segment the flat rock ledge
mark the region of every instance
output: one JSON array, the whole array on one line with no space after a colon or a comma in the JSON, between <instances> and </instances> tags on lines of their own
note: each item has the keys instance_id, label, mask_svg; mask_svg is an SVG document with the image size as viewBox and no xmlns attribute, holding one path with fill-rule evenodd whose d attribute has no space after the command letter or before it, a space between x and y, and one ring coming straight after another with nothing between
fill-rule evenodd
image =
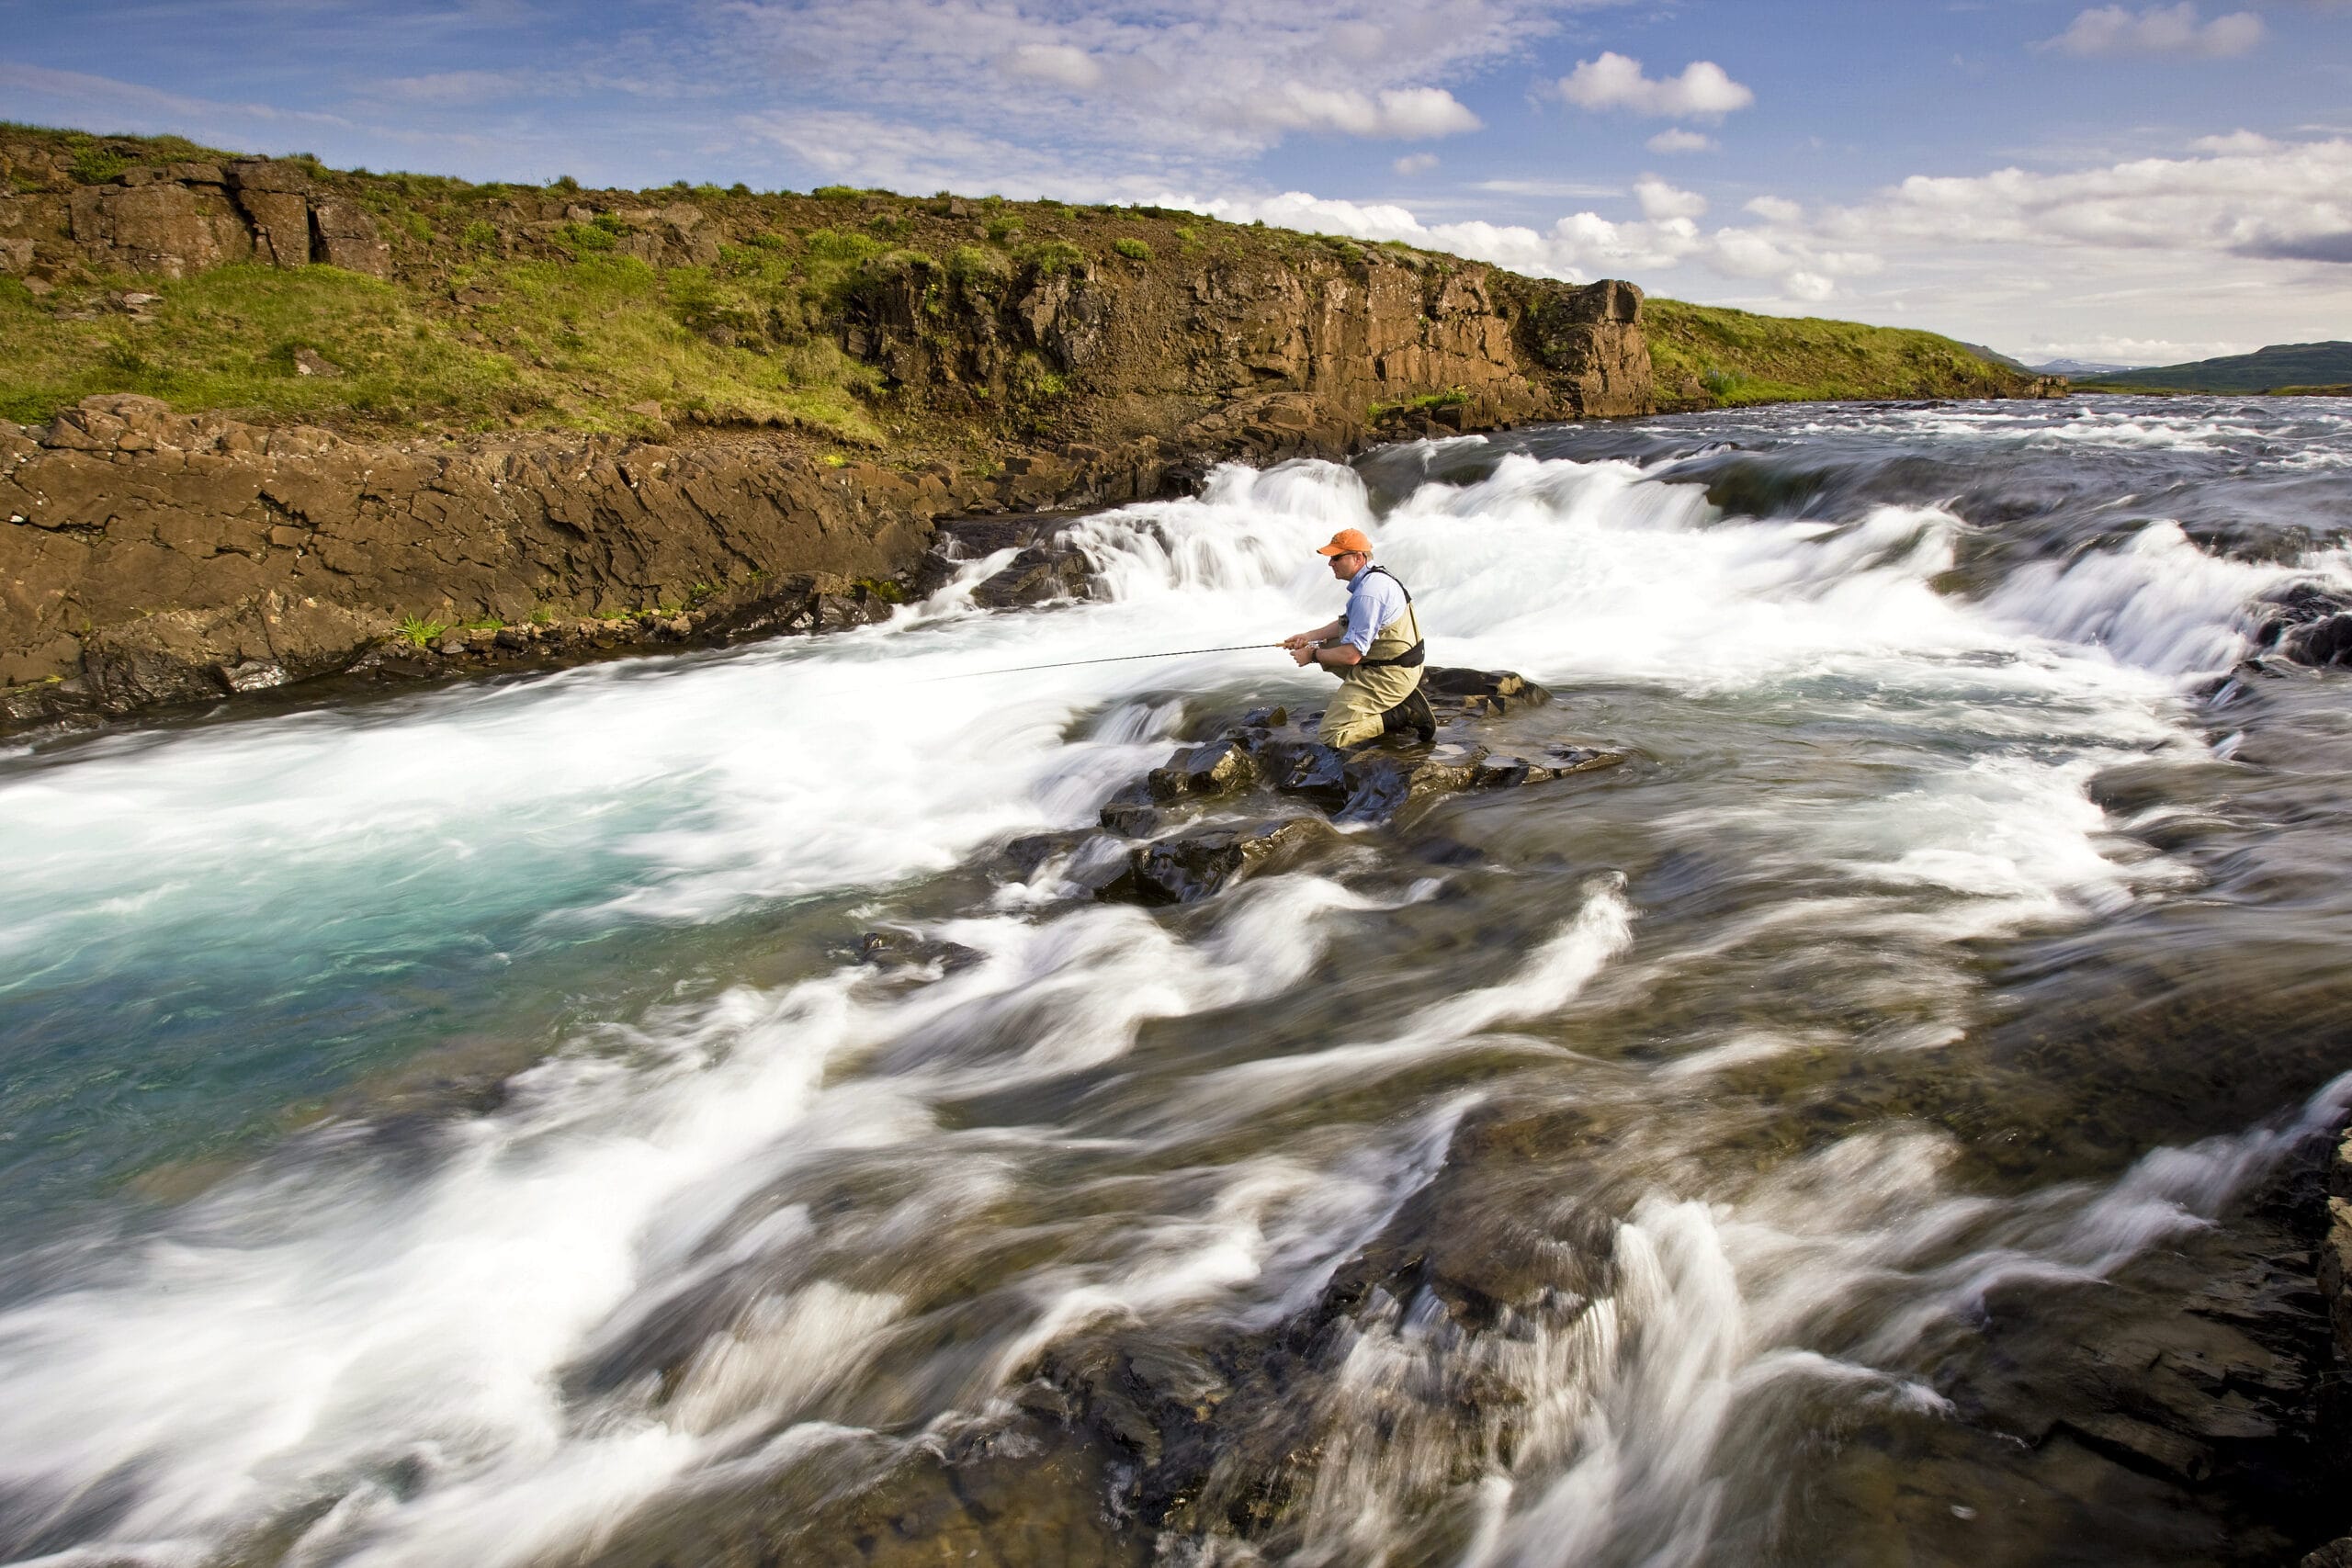
<instances>
[{"instance_id":1,"label":"flat rock ledge","mask_svg":"<svg viewBox=\"0 0 2352 1568\"><path fill-rule=\"evenodd\" d=\"M2334 1151L2325 1171L2326 1231L2319 1246L2317 1280L2328 1307L2335 1354L2341 1380L2352 1380L2352 1129L2347 1129ZM2352 1534L2348 1534L2302 1558L2301 1568L2352 1568ZM2339 1429L2338 1439L2347 1435Z\"/></svg>"},{"instance_id":2,"label":"flat rock ledge","mask_svg":"<svg viewBox=\"0 0 2352 1568\"><path fill-rule=\"evenodd\" d=\"M1485 722L1551 700L1546 690L1514 672L1430 667L1423 683L1440 724L1433 744L1398 736L1341 751L1314 739L1319 711L1293 716L1283 707L1260 708L1178 751L1169 761L1122 789L1101 810L1098 828L1029 835L1006 845L1003 863L1019 876L1029 877L1050 862L1060 878L1102 900L1163 906L1196 903L1255 875L1287 870L1339 845L1340 827L1385 823L1425 801L1466 791L1516 788L1621 764L1626 752L1562 744L1515 751L1491 750L1477 736Z\"/></svg>"}]
</instances>

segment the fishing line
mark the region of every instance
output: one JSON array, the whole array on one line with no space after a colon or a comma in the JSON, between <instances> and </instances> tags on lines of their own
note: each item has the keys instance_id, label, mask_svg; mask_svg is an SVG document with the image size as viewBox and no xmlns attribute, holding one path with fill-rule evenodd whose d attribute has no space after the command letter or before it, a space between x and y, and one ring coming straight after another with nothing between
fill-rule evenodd
<instances>
[{"instance_id":1,"label":"fishing line","mask_svg":"<svg viewBox=\"0 0 2352 1568\"><path fill-rule=\"evenodd\" d=\"M919 684L1113 662L1170 658L1226 651L1253 650L1283 648L1283 642L1263 644L1234 645L1052 662L978 671L969 671L922 679L909 683Z\"/></svg>"}]
</instances>

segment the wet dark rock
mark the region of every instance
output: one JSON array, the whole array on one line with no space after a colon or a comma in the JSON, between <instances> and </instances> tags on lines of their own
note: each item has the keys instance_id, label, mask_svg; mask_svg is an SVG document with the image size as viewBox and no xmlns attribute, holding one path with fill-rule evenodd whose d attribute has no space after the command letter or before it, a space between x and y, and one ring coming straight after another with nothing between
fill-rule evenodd
<instances>
[{"instance_id":1,"label":"wet dark rock","mask_svg":"<svg viewBox=\"0 0 2352 1568\"><path fill-rule=\"evenodd\" d=\"M2319 1245L2316 1273L2322 1293L2327 1302L2335 1356L2341 1367L2352 1371L2352 1134L2337 1149L2327 1176L2327 1229Z\"/></svg>"},{"instance_id":2,"label":"wet dark rock","mask_svg":"<svg viewBox=\"0 0 2352 1568\"><path fill-rule=\"evenodd\" d=\"M2346 1537L2330 1543L2308 1554L2300 1561L2299 1568L2352 1568L2352 1537Z\"/></svg>"},{"instance_id":3,"label":"wet dark rock","mask_svg":"<svg viewBox=\"0 0 2352 1568\"><path fill-rule=\"evenodd\" d=\"M859 963L878 967L904 965L923 966L936 964L949 974L980 962L985 954L962 944L904 931L872 931L863 933L858 941L857 954Z\"/></svg>"},{"instance_id":4,"label":"wet dark rock","mask_svg":"<svg viewBox=\"0 0 2352 1568\"><path fill-rule=\"evenodd\" d=\"M2352 663L2352 603L2313 581L2293 583L2262 602L2267 614L2253 637L2256 649L2274 650L2283 658L2312 667Z\"/></svg>"},{"instance_id":5,"label":"wet dark rock","mask_svg":"<svg viewBox=\"0 0 2352 1568\"><path fill-rule=\"evenodd\" d=\"M1155 807L1145 804L1114 802L1103 807L1099 817L1100 825L1106 830L1128 838L1147 838L1158 830L1162 821L1162 813Z\"/></svg>"},{"instance_id":6,"label":"wet dark rock","mask_svg":"<svg viewBox=\"0 0 2352 1568\"><path fill-rule=\"evenodd\" d=\"M1094 835L1083 829L1068 829L1020 836L1007 842L1001 852L1001 861L1020 876L1028 877L1050 858L1070 852Z\"/></svg>"},{"instance_id":7,"label":"wet dark rock","mask_svg":"<svg viewBox=\"0 0 2352 1568\"><path fill-rule=\"evenodd\" d=\"M1200 901L1250 874L1283 867L1332 836L1329 828L1312 818L1292 818L1204 827L1132 849L1129 861L1136 899L1148 904L1181 904Z\"/></svg>"},{"instance_id":8,"label":"wet dark rock","mask_svg":"<svg viewBox=\"0 0 2352 1568\"><path fill-rule=\"evenodd\" d=\"M2340 613L2301 627L2282 640L2282 649L2299 661L2316 666L2352 664L2352 613Z\"/></svg>"},{"instance_id":9,"label":"wet dark rock","mask_svg":"<svg viewBox=\"0 0 2352 1568\"><path fill-rule=\"evenodd\" d=\"M1226 795L1250 784L1257 773L1249 752L1233 739L1219 739L1180 751L1167 765L1152 771L1146 780L1154 800L1167 801L1188 795L1204 797Z\"/></svg>"},{"instance_id":10,"label":"wet dark rock","mask_svg":"<svg viewBox=\"0 0 2352 1568\"><path fill-rule=\"evenodd\" d=\"M2189 1438L2120 1413L2109 1412L2085 1416L2061 1424L2060 1429L2092 1450L2132 1469L2183 1485L2198 1485L2212 1474L2214 1459L2211 1450Z\"/></svg>"},{"instance_id":11,"label":"wet dark rock","mask_svg":"<svg viewBox=\"0 0 2352 1568\"><path fill-rule=\"evenodd\" d=\"M1546 763L1520 755L1492 754L1481 758L1469 768L1468 787L1483 789L1516 787L1546 781L1556 776L1554 769Z\"/></svg>"},{"instance_id":12,"label":"wet dark rock","mask_svg":"<svg viewBox=\"0 0 2352 1568\"><path fill-rule=\"evenodd\" d=\"M1023 549L1005 568L973 589L973 603L986 608L1005 608L1039 604L1084 592L1091 571L1083 553L1072 548L1040 545Z\"/></svg>"},{"instance_id":13,"label":"wet dark rock","mask_svg":"<svg viewBox=\"0 0 2352 1568\"><path fill-rule=\"evenodd\" d=\"M1550 771L1555 777L1603 770L1623 764L1627 760L1627 753L1584 747L1556 746L1550 749L1548 754Z\"/></svg>"},{"instance_id":14,"label":"wet dark rock","mask_svg":"<svg viewBox=\"0 0 2352 1568\"><path fill-rule=\"evenodd\" d=\"M1062 879L1089 893L1108 897L1123 896L1128 873L1125 844L1118 839L1094 829L1072 829L1022 836L1009 842L1001 852L1001 862L1021 879L1032 877L1049 861L1067 856L1057 874Z\"/></svg>"},{"instance_id":15,"label":"wet dark rock","mask_svg":"<svg viewBox=\"0 0 2352 1568\"><path fill-rule=\"evenodd\" d=\"M752 1483L659 1502L631 1517L582 1562L603 1568L923 1568L952 1564L1051 1563L1074 1568L1141 1568L1151 1560L1150 1540L1125 1529L1100 1502L1121 1480L1105 1466L1100 1447L1067 1434L1050 1420L1024 1416L1001 1426L944 1433L886 1456L873 1446L848 1462L886 1466L853 1488L816 1484L809 1493Z\"/></svg>"},{"instance_id":16,"label":"wet dark rock","mask_svg":"<svg viewBox=\"0 0 2352 1568\"><path fill-rule=\"evenodd\" d=\"M1347 797L1335 815L1339 820L1353 822L1386 820L1414 797L1457 791L1469 786L1481 754L1459 746L1439 747L1434 753L1416 750L1401 753L1373 750L1359 752L1345 759L1341 773Z\"/></svg>"},{"instance_id":17,"label":"wet dark rock","mask_svg":"<svg viewBox=\"0 0 2352 1568\"><path fill-rule=\"evenodd\" d=\"M1046 542L1069 525L1067 517L1033 515L1019 517L979 517L942 520L937 525L937 542L959 559L975 559L1006 549L1021 549Z\"/></svg>"},{"instance_id":18,"label":"wet dark rock","mask_svg":"<svg viewBox=\"0 0 2352 1568\"><path fill-rule=\"evenodd\" d=\"M1345 805L1348 795L1345 756L1334 748L1315 741L1274 740L1261 747L1257 755L1258 765L1268 784L1280 792L1304 795L1333 810Z\"/></svg>"},{"instance_id":19,"label":"wet dark rock","mask_svg":"<svg viewBox=\"0 0 2352 1568\"><path fill-rule=\"evenodd\" d=\"M1453 698L1461 712L1471 716L1496 716L1520 708L1541 705L1550 701L1549 691L1511 671L1484 671L1462 668L1431 666L1426 671L1422 688L1432 699Z\"/></svg>"}]
</instances>

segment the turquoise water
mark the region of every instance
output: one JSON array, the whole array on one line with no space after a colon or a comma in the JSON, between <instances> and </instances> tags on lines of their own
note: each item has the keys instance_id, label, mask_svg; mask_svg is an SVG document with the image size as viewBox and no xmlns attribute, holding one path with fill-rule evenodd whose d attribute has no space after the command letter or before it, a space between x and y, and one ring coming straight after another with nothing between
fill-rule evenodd
<instances>
[{"instance_id":1,"label":"turquoise water","mask_svg":"<svg viewBox=\"0 0 2352 1568\"><path fill-rule=\"evenodd\" d=\"M1986 1348L1987 1315L2119 1332L2137 1261L2208 1233L2346 1098L2345 705L2334 672L2215 693L2275 590L2304 581L2352 591L2340 481L2352 431L2332 408L2106 402L2085 409L1802 410L1518 434L1217 477L1206 495L1092 519L1093 602L985 615L959 585L865 631L302 711L46 741L0 756L0 1066L6 1087L0 1222L0 1558L92 1548L123 1561L428 1564L643 1560L653 1521L723 1517L748 1488L773 1529L818 1529L939 1433L989 1429L1043 1356L1114 1344L1214 1381L1317 1312L1336 1272L1398 1224L1524 1285L1514 1319L1484 1329L1374 1294L1343 1326L1357 1358L1285 1393L1315 1434L1315 1485L1264 1550L1278 1560L1424 1562L1864 1561L1875 1472L1828 1434L1892 1431L1936 1520L1982 1523L1923 1561L2141 1543L2120 1481L2057 1476L1971 1411L2030 1336ZM1627 767L1544 789L1452 800L1188 910L1105 907L995 855L1014 834L1076 825L1185 736L1261 701L1313 705L1322 688L1270 653L946 681L973 669L1274 637L1329 617L1331 588L1310 547L1340 525L1369 526L1424 605L1443 662L1525 670L1562 698L1502 723L1497 743L1623 745ZM875 926L958 942L981 956L956 972L874 970L847 956ZM2181 1561L2230 1561L2228 1501L2167 1494ZM1105 1509L1042 1470L1020 1506L1081 1521ZM1529 1411L1506 1445L1479 1419Z\"/></svg>"}]
</instances>

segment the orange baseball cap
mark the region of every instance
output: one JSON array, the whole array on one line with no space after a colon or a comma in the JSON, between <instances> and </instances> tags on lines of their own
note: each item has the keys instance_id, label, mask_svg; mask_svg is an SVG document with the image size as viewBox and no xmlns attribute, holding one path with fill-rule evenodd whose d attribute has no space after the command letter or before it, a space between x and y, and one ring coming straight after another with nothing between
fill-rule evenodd
<instances>
[{"instance_id":1,"label":"orange baseball cap","mask_svg":"<svg viewBox=\"0 0 2352 1568\"><path fill-rule=\"evenodd\" d=\"M1352 552L1369 555L1373 553L1373 546L1365 534L1357 529L1348 528L1336 533L1329 543L1317 551L1318 555L1329 557Z\"/></svg>"}]
</instances>

